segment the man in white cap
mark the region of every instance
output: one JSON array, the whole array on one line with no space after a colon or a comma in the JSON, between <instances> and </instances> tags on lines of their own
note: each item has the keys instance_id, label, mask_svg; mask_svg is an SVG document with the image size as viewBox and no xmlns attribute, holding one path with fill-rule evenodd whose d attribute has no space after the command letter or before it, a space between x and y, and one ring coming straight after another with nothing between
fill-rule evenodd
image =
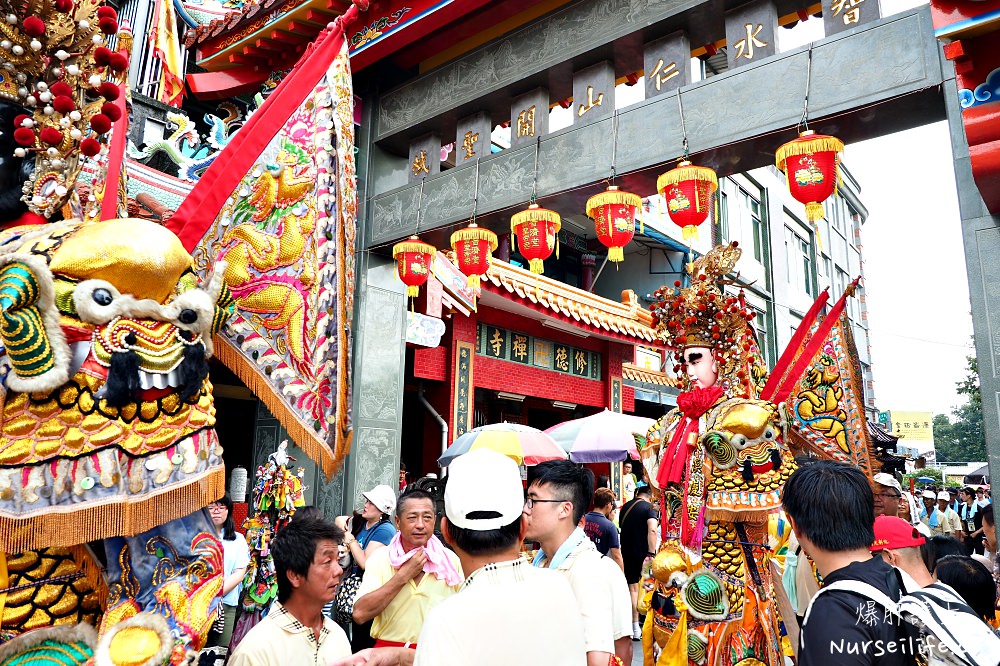
<instances>
[{"instance_id":1,"label":"man in white cap","mask_svg":"<svg viewBox=\"0 0 1000 666\"><path fill-rule=\"evenodd\" d=\"M945 513L939 510L936 502L937 496L932 490L924 490L921 497L923 505L920 517L921 521L929 530L931 535L941 535L954 536L954 529L960 529L960 520L956 518L954 524ZM947 495L947 491L943 494Z\"/></svg>"},{"instance_id":2,"label":"man in white cap","mask_svg":"<svg viewBox=\"0 0 1000 666\"><path fill-rule=\"evenodd\" d=\"M943 514L948 524L947 530L945 533L958 539L962 540L964 536L962 529L961 517L951 507L951 497L947 490L940 490L937 495L938 510Z\"/></svg>"},{"instance_id":3,"label":"man in white cap","mask_svg":"<svg viewBox=\"0 0 1000 666\"><path fill-rule=\"evenodd\" d=\"M583 627L573 593L565 578L554 572L534 568L519 555L526 528L523 516L524 499L518 467L513 460L489 450L475 450L456 459L451 465L445 492L445 517L442 521L443 536L459 555L463 570L469 574L459 592L431 610L419 638L415 666L446 666L450 665L505 666L529 659L536 664L578 666L585 662Z\"/></svg>"},{"instance_id":4,"label":"man in white cap","mask_svg":"<svg viewBox=\"0 0 1000 666\"><path fill-rule=\"evenodd\" d=\"M396 532L392 519L396 504L396 495L388 485L381 484L363 493L364 503L361 514L364 523L361 530L353 535L350 526L351 517L343 516L339 517L334 521L346 533L343 544L349 551L355 565L345 574L345 578L350 575L363 575L367 565L368 558L378 550L389 545ZM375 640L370 635L372 620L361 624L352 622L352 649L356 651L374 646Z\"/></svg>"},{"instance_id":5,"label":"man in white cap","mask_svg":"<svg viewBox=\"0 0 1000 666\"><path fill-rule=\"evenodd\" d=\"M557 572L532 567L520 554L526 528L522 512L525 503L519 469L512 459L484 448L460 456L451 463L445 491L445 516L441 523L442 534L458 555L467 577L457 593L432 608L423 625L416 651L394 647L368 650L328 666L360 665L397 666L507 666L528 661L549 666L580 666L586 663L582 620L570 584Z\"/></svg>"},{"instance_id":6,"label":"man in white cap","mask_svg":"<svg viewBox=\"0 0 1000 666\"><path fill-rule=\"evenodd\" d=\"M878 473L873 478L873 488L875 515L897 516L899 509L900 500L902 495L902 489L898 481L891 475L887 473Z\"/></svg>"}]
</instances>

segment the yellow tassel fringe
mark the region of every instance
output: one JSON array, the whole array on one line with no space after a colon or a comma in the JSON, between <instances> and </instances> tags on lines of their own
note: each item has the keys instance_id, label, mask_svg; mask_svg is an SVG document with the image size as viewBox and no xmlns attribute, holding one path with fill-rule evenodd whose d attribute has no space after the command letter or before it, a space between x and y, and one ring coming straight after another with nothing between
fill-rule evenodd
<instances>
[{"instance_id":1,"label":"yellow tassel fringe","mask_svg":"<svg viewBox=\"0 0 1000 666\"><path fill-rule=\"evenodd\" d=\"M537 274L542 274L544 269L544 263L542 259L535 258L530 260L530 264L529 268L530 272Z\"/></svg>"},{"instance_id":2,"label":"yellow tassel fringe","mask_svg":"<svg viewBox=\"0 0 1000 666\"><path fill-rule=\"evenodd\" d=\"M102 608L106 608L109 589L100 564L95 560L94 555L86 545L76 545L69 548L74 561L80 566L80 570L98 598Z\"/></svg>"},{"instance_id":3,"label":"yellow tassel fringe","mask_svg":"<svg viewBox=\"0 0 1000 666\"><path fill-rule=\"evenodd\" d=\"M608 253L608 257L609 261L614 262L622 262L624 258L623 247L610 247Z\"/></svg>"},{"instance_id":4,"label":"yellow tassel fringe","mask_svg":"<svg viewBox=\"0 0 1000 666\"><path fill-rule=\"evenodd\" d=\"M261 400L287 431L294 443L322 468L329 481L349 452L352 436L347 410L338 410L340 421L331 427L337 429L337 449L331 452L310 425L303 424L288 407L274 388L262 375L256 366L242 355L230 341L219 335L213 336L215 357L238 376L243 383ZM346 405L348 401L348 383L340 381L338 405ZM350 367L338 369L338 380L341 372L350 371Z\"/></svg>"},{"instance_id":5,"label":"yellow tassel fringe","mask_svg":"<svg viewBox=\"0 0 1000 666\"><path fill-rule=\"evenodd\" d=\"M811 133L801 133L799 138L784 144L776 151L776 165L778 169L785 171L785 163L788 157L827 151L833 151L840 153L845 149L842 141L836 137L825 135L818 135Z\"/></svg>"},{"instance_id":6,"label":"yellow tassel fringe","mask_svg":"<svg viewBox=\"0 0 1000 666\"><path fill-rule=\"evenodd\" d=\"M515 214L511 217L511 231L516 234L518 226L527 222L536 222L541 221L548 222L554 225L554 231L557 232L561 229L561 217L557 212L539 207L533 203L528 209Z\"/></svg>"},{"instance_id":7,"label":"yellow tassel fringe","mask_svg":"<svg viewBox=\"0 0 1000 666\"><path fill-rule=\"evenodd\" d=\"M134 535L190 514L218 499L225 493L225 468L218 466L199 476L189 478L185 485L171 486L168 490L132 501L123 502L117 499L112 502L98 504L67 513L54 512L17 519L0 519L0 541L5 551L15 553L53 546L69 547L99 539L122 535ZM88 578L94 574L83 571Z\"/></svg>"},{"instance_id":8,"label":"yellow tassel fringe","mask_svg":"<svg viewBox=\"0 0 1000 666\"><path fill-rule=\"evenodd\" d=\"M587 216L594 218L594 211L599 207L610 204L619 205L627 205L637 207L641 206L641 197L633 193L619 190L616 188L607 190L591 197L587 200L586 207Z\"/></svg>"},{"instance_id":9,"label":"yellow tassel fringe","mask_svg":"<svg viewBox=\"0 0 1000 666\"><path fill-rule=\"evenodd\" d=\"M693 225L687 225L682 228L682 238L686 241L690 241L697 240L700 238L697 226Z\"/></svg>"},{"instance_id":10,"label":"yellow tassel fringe","mask_svg":"<svg viewBox=\"0 0 1000 666\"><path fill-rule=\"evenodd\" d=\"M481 285L480 276L478 275L470 275L467 279L467 284L474 289L479 289Z\"/></svg>"},{"instance_id":11,"label":"yellow tassel fringe","mask_svg":"<svg viewBox=\"0 0 1000 666\"><path fill-rule=\"evenodd\" d=\"M472 241L485 240L489 242L491 251L495 251L498 247L498 237L493 231L473 225L471 225L453 233L450 240L452 249L457 252L457 243L463 241Z\"/></svg>"},{"instance_id":12,"label":"yellow tassel fringe","mask_svg":"<svg viewBox=\"0 0 1000 666\"><path fill-rule=\"evenodd\" d=\"M421 253L427 253L433 258L436 253L436 248L429 244L419 241L414 241L410 240L401 242L394 245L392 251L394 259L400 254L408 252Z\"/></svg>"},{"instance_id":13,"label":"yellow tassel fringe","mask_svg":"<svg viewBox=\"0 0 1000 666\"><path fill-rule=\"evenodd\" d=\"M695 166L687 162L683 162L678 167L660 175L657 180L657 190L662 194L665 189L670 185L674 185L680 182L693 180L701 182L706 182L711 184L710 193L715 191L718 187L718 177L713 169L706 167Z\"/></svg>"},{"instance_id":14,"label":"yellow tassel fringe","mask_svg":"<svg viewBox=\"0 0 1000 666\"><path fill-rule=\"evenodd\" d=\"M817 220L824 218L824 209L822 204L818 202L808 202L805 207L806 216L809 222L815 224Z\"/></svg>"}]
</instances>

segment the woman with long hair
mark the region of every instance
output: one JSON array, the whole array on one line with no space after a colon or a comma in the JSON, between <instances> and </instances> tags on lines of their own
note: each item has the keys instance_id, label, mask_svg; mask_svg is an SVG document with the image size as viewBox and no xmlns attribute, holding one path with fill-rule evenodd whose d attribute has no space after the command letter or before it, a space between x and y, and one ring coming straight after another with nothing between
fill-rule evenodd
<instances>
[{"instance_id":1,"label":"woman with long hair","mask_svg":"<svg viewBox=\"0 0 1000 666\"><path fill-rule=\"evenodd\" d=\"M224 554L224 579L221 593L222 599L219 610L222 623L217 622L209 636L209 646L229 646L236 617L241 587L249 561L249 547L243 535L236 531L232 514L233 504L228 494L208 506L208 510L223 546Z\"/></svg>"}]
</instances>

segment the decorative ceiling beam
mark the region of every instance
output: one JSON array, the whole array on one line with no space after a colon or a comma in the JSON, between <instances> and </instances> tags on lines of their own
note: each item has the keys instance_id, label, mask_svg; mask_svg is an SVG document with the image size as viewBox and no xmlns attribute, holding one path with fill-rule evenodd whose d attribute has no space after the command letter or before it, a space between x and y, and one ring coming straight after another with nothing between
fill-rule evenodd
<instances>
[{"instance_id":1,"label":"decorative ceiling beam","mask_svg":"<svg viewBox=\"0 0 1000 666\"><path fill-rule=\"evenodd\" d=\"M293 34L280 30L275 30L270 33L270 39L275 42L282 43L287 45L296 46L309 39L307 36Z\"/></svg>"},{"instance_id":2,"label":"decorative ceiling beam","mask_svg":"<svg viewBox=\"0 0 1000 666\"><path fill-rule=\"evenodd\" d=\"M273 57L273 52L251 46L244 46L242 50L243 55L250 58L254 58L265 61Z\"/></svg>"},{"instance_id":3,"label":"decorative ceiling beam","mask_svg":"<svg viewBox=\"0 0 1000 666\"><path fill-rule=\"evenodd\" d=\"M247 56L235 53L229 55L228 59L230 63L252 66L264 65L266 61L260 58Z\"/></svg>"},{"instance_id":4,"label":"decorative ceiling beam","mask_svg":"<svg viewBox=\"0 0 1000 666\"><path fill-rule=\"evenodd\" d=\"M261 38L256 40L254 44L256 48L267 51L283 53L287 49L281 44L275 42L268 38Z\"/></svg>"},{"instance_id":5,"label":"decorative ceiling beam","mask_svg":"<svg viewBox=\"0 0 1000 666\"><path fill-rule=\"evenodd\" d=\"M330 13L311 9L306 12L305 18L302 21L321 27L325 27L336 19L338 15Z\"/></svg>"},{"instance_id":6,"label":"decorative ceiling beam","mask_svg":"<svg viewBox=\"0 0 1000 666\"><path fill-rule=\"evenodd\" d=\"M288 23L287 30L292 33L297 35L301 35L310 39L314 38L318 33L316 26L302 21L303 20L293 20Z\"/></svg>"}]
</instances>

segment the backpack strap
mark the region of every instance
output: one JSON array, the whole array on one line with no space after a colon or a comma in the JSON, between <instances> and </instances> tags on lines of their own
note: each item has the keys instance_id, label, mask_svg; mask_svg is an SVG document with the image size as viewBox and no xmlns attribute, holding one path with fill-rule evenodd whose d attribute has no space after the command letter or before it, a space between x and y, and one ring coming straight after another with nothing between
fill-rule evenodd
<instances>
[{"instance_id":1,"label":"backpack strap","mask_svg":"<svg viewBox=\"0 0 1000 666\"><path fill-rule=\"evenodd\" d=\"M1000 641L992 630L951 587L939 582L909 594L901 600L899 606L902 611L915 618L962 663L974 666L994 665L1000 657Z\"/></svg>"},{"instance_id":2,"label":"backpack strap","mask_svg":"<svg viewBox=\"0 0 1000 666\"><path fill-rule=\"evenodd\" d=\"M898 604L887 595L870 584L855 580L844 580L825 585L819 589L810 601L805 612L800 632L800 645L805 645L805 632L815 601L824 593L834 591L841 591L848 592L873 601L878 604L898 618L900 614Z\"/></svg>"}]
</instances>

